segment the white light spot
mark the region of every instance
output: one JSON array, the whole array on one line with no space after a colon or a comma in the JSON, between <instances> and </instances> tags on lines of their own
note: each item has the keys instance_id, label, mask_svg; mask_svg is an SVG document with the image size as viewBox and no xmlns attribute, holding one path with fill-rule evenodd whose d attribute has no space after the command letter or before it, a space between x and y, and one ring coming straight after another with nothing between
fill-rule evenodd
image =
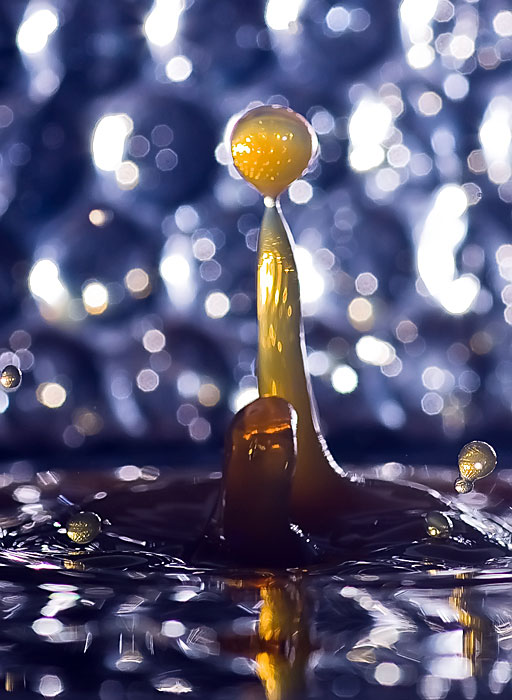
<instances>
[{"instance_id":1,"label":"white light spot","mask_svg":"<svg viewBox=\"0 0 512 700\"><path fill-rule=\"evenodd\" d=\"M366 171L378 166L384 160L385 152L381 145L386 138L392 125L393 117L391 110L385 103L366 97L361 100L350 118L348 129L351 147L349 157L351 167L357 171Z\"/></svg>"},{"instance_id":2,"label":"white light spot","mask_svg":"<svg viewBox=\"0 0 512 700\"><path fill-rule=\"evenodd\" d=\"M291 184L288 191L291 201L297 204L304 204L310 201L313 195L313 189L310 183L304 180L299 179Z\"/></svg>"},{"instance_id":3,"label":"white light spot","mask_svg":"<svg viewBox=\"0 0 512 700\"><path fill-rule=\"evenodd\" d=\"M231 407L234 413L236 413L250 403L259 398L259 390L255 387L241 388L233 397L231 401Z\"/></svg>"},{"instance_id":4,"label":"white light spot","mask_svg":"<svg viewBox=\"0 0 512 700\"><path fill-rule=\"evenodd\" d=\"M497 13L493 20L493 27L496 33L501 36L512 36L512 12L508 10L505 10Z\"/></svg>"},{"instance_id":5,"label":"white light spot","mask_svg":"<svg viewBox=\"0 0 512 700\"><path fill-rule=\"evenodd\" d=\"M224 317L228 312L230 308L230 302L228 297L222 292L212 292L207 297L205 301L205 310L207 315L211 318L218 319Z\"/></svg>"},{"instance_id":6,"label":"white light spot","mask_svg":"<svg viewBox=\"0 0 512 700\"><path fill-rule=\"evenodd\" d=\"M376 337L367 335L360 338L356 345L356 353L361 361L376 366L384 366L390 364L395 358L395 351L392 345Z\"/></svg>"},{"instance_id":7,"label":"white light spot","mask_svg":"<svg viewBox=\"0 0 512 700\"><path fill-rule=\"evenodd\" d=\"M348 28L350 20L350 14L342 5L335 5L328 10L325 21L330 30L335 33L340 33L344 31Z\"/></svg>"},{"instance_id":8,"label":"white light spot","mask_svg":"<svg viewBox=\"0 0 512 700\"><path fill-rule=\"evenodd\" d=\"M428 415L435 415L439 414L442 410L444 406L444 400L438 393L434 392L427 392L423 397L421 401L422 408L424 412Z\"/></svg>"},{"instance_id":9,"label":"white light spot","mask_svg":"<svg viewBox=\"0 0 512 700\"><path fill-rule=\"evenodd\" d=\"M192 72L193 67L191 61L185 56L179 55L173 57L167 64L165 70L167 77L174 82L182 82L188 79Z\"/></svg>"},{"instance_id":10,"label":"white light spot","mask_svg":"<svg viewBox=\"0 0 512 700\"><path fill-rule=\"evenodd\" d=\"M427 43L418 43L411 46L406 55L407 61L412 68L419 70L425 69L432 64L435 58L435 52L432 46Z\"/></svg>"},{"instance_id":11,"label":"white light spot","mask_svg":"<svg viewBox=\"0 0 512 700\"><path fill-rule=\"evenodd\" d=\"M29 55L33 55L41 52L47 45L50 36L55 32L59 25L59 20L56 11L50 6L44 6L34 11L31 3L17 32L16 40L19 50L23 53Z\"/></svg>"},{"instance_id":12,"label":"white light spot","mask_svg":"<svg viewBox=\"0 0 512 700\"><path fill-rule=\"evenodd\" d=\"M39 385L36 391L36 398L41 404L49 408L55 409L61 407L67 399L67 393L63 386L55 382L47 382Z\"/></svg>"},{"instance_id":13,"label":"white light spot","mask_svg":"<svg viewBox=\"0 0 512 700\"><path fill-rule=\"evenodd\" d=\"M136 381L137 385L141 391L146 392L151 392L155 390L159 385L160 380L158 374L153 370L149 368L145 368L140 371L137 376Z\"/></svg>"},{"instance_id":14,"label":"white light spot","mask_svg":"<svg viewBox=\"0 0 512 700\"><path fill-rule=\"evenodd\" d=\"M324 278L314 265L313 257L309 251L301 246L297 246L295 250L295 257L300 287L301 297L304 304L312 303L318 300L323 294L325 287Z\"/></svg>"},{"instance_id":15,"label":"white light spot","mask_svg":"<svg viewBox=\"0 0 512 700\"><path fill-rule=\"evenodd\" d=\"M61 632L63 628L63 624L58 620L53 618L48 618L44 617L38 619L33 622L32 627L33 631L37 634L41 636L51 636L57 634Z\"/></svg>"},{"instance_id":16,"label":"white light spot","mask_svg":"<svg viewBox=\"0 0 512 700\"><path fill-rule=\"evenodd\" d=\"M200 380L197 374L191 371L186 371L181 373L177 379L177 388L180 395L186 398L196 397L200 389Z\"/></svg>"},{"instance_id":17,"label":"white light spot","mask_svg":"<svg viewBox=\"0 0 512 700\"><path fill-rule=\"evenodd\" d=\"M91 142L91 149L94 162L97 168L104 171L115 171L122 164L125 148L126 139L133 132L133 122L129 116L124 114L116 114L106 115L99 119L94 129Z\"/></svg>"},{"instance_id":18,"label":"white light spot","mask_svg":"<svg viewBox=\"0 0 512 700\"><path fill-rule=\"evenodd\" d=\"M155 0L153 5L144 22L144 32L149 43L156 47L162 48L169 45L174 39L178 30L180 16L184 8L184 3L180 0Z\"/></svg>"},{"instance_id":19,"label":"white light spot","mask_svg":"<svg viewBox=\"0 0 512 700\"><path fill-rule=\"evenodd\" d=\"M167 620L162 625L162 635L172 638L177 638L185 634L186 630L185 626L180 622L176 620Z\"/></svg>"},{"instance_id":20,"label":"white light spot","mask_svg":"<svg viewBox=\"0 0 512 700\"><path fill-rule=\"evenodd\" d=\"M421 113L422 113L426 116L434 116L439 113L442 107L442 101L439 95L432 91L428 91L423 93L420 97L418 101L418 107Z\"/></svg>"},{"instance_id":21,"label":"white light spot","mask_svg":"<svg viewBox=\"0 0 512 700\"><path fill-rule=\"evenodd\" d=\"M395 686L400 680L401 675L400 668L396 664L384 662L379 664L378 665L375 670L375 679L380 685L389 686Z\"/></svg>"},{"instance_id":22,"label":"white light spot","mask_svg":"<svg viewBox=\"0 0 512 700\"><path fill-rule=\"evenodd\" d=\"M82 295L83 304L87 312L92 315L98 315L104 312L108 306L109 299L107 288L102 284L98 282L90 282L83 288Z\"/></svg>"},{"instance_id":23,"label":"white light spot","mask_svg":"<svg viewBox=\"0 0 512 700\"><path fill-rule=\"evenodd\" d=\"M265 20L268 27L275 31L291 31L295 27L301 11L305 3L305 0L267 0L265 12Z\"/></svg>"},{"instance_id":24,"label":"white light spot","mask_svg":"<svg viewBox=\"0 0 512 700\"><path fill-rule=\"evenodd\" d=\"M64 689L61 681L59 677L55 675L50 674L46 674L41 677L39 684L39 691L42 696L53 698L62 693Z\"/></svg>"},{"instance_id":25,"label":"white light spot","mask_svg":"<svg viewBox=\"0 0 512 700\"><path fill-rule=\"evenodd\" d=\"M331 378L332 387L339 393L344 394L352 393L357 388L358 382L358 376L356 371L350 366L342 364L336 367L332 373Z\"/></svg>"},{"instance_id":26,"label":"white light spot","mask_svg":"<svg viewBox=\"0 0 512 700\"><path fill-rule=\"evenodd\" d=\"M169 283L176 286L187 282L190 276L190 266L185 257L179 254L175 254L164 257L160 265L160 273L164 280Z\"/></svg>"},{"instance_id":27,"label":"white light spot","mask_svg":"<svg viewBox=\"0 0 512 700\"><path fill-rule=\"evenodd\" d=\"M116 470L116 474L117 478L123 481L134 481L141 478L141 471L139 467L132 465L125 465Z\"/></svg>"},{"instance_id":28,"label":"white light spot","mask_svg":"<svg viewBox=\"0 0 512 700\"><path fill-rule=\"evenodd\" d=\"M142 342L144 347L148 352L153 353L159 352L165 347L166 341L165 335L160 331L156 329L150 329L144 334Z\"/></svg>"},{"instance_id":29,"label":"white light spot","mask_svg":"<svg viewBox=\"0 0 512 700\"><path fill-rule=\"evenodd\" d=\"M315 351L308 355L307 362L308 369L310 374L314 376L320 376L324 374L328 371L329 367L329 357L326 352L319 351Z\"/></svg>"},{"instance_id":30,"label":"white light spot","mask_svg":"<svg viewBox=\"0 0 512 700\"><path fill-rule=\"evenodd\" d=\"M32 295L40 299L50 306L55 307L62 306L68 299L68 294L66 289L59 277L60 272L56 263L53 260L43 259L36 262L32 268L29 275L29 287Z\"/></svg>"}]
</instances>

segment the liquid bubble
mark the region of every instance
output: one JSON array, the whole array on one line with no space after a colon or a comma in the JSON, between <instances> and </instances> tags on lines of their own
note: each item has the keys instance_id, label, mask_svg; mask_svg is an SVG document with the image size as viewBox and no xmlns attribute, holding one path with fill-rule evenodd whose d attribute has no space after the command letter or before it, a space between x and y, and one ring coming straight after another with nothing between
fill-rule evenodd
<instances>
[{"instance_id":1,"label":"liquid bubble","mask_svg":"<svg viewBox=\"0 0 512 700\"><path fill-rule=\"evenodd\" d=\"M448 538L453 530L453 524L451 519L443 513L438 511L433 511L428 513L425 519L427 532L431 537L438 538Z\"/></svg>"},{"instance_id":2,"label":"liquid bubble","mask_svg":"<svg viewBox=\"0 0 512 700\"><path fill-rule=\"evenodd\" d=\"M21 384L22 378L22 374L20 370L16 366L12 365L7 365L2 371L0 377L0 383L3 389L7 392L13 392L17 390Z\"/></svg>"},{"instance_id":3,"label":"liquid bubble","mask_svg":"<svg viewBox=\"0 0 512 700\"><path fill-rule=\"evenodd\" d=\"M94 540L101 531L101 519L96 513L90 512L80 512L69 520L66 527L66 534L74 543L81 544L87 544Z\"/></svg>"}]
</instances>

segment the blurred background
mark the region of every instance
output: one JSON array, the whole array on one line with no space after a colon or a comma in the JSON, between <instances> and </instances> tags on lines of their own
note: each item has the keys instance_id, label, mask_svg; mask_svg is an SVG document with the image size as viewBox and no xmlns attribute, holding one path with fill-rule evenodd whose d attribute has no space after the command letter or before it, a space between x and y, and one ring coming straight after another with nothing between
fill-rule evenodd
<instances>
[{"instance_id":1,"label":"blurred background","mask_svg":"<svg viewBox=\"0 0 512 700\"><path fill-rule=\"evenodd\" d=\"M485 439L506 452L512 417L512 243L510 233L512 193L512 13L508 0L348 0L337 5L325 0L114 0L10 0L0 5L0 365L12 363L24 370L23 385L16 393L0 392L0 438L2 457L49 456L62 461L137 454L173 463L196 462L218 463L225 429L234 412L256 396L255 254L262 200L233 170L225 143L225 130L232 115L260 103L287 104L311 120L322 148L314 169L283 196L283 209L297 241L310 370L325 432L336 457L362 463L377 460L443 461L455 465L457 451L465 440Z\"/></svg>"}]
</instances>

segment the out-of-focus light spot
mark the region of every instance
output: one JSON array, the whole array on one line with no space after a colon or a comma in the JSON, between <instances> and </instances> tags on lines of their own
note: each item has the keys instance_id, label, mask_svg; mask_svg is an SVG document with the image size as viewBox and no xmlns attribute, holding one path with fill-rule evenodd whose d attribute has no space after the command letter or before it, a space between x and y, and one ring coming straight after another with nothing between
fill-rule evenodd
<instances>
[{"instance_id":1,"label":"out-of-focus light spot","mask_svg":"<svg viewBox=\"0 0 512 700\"><path fill-rule=\"evenodd\" d=\"M475 50L475 43L470 37L464 34L460 34L453 37L450 43L450 53L456 58L460 60L465 60L472 56Z\"/></svg>"},{"instance_id":2,"label":"out-of-focus light spot","mask_svg":"<svg viewBox=\"0 0 512 700\"><path fill-rule=\"evenodd\" d=\"M422 381L424 386L428 389L436 391L442 388L445 381L444 371L434 365L425 369L422 374Z\"/></svg>"},{"instance_id":3,"label":"out-of-focus light spot","mask_svg":"<svg viewBox=\"0 0 512 700\"><path fill-rule=\"evenodd\" d=\"M116 470L116 477L123 481L134 481L141 478L141 469L134 465L124 465Z\"/></svg>"},{"instance_id":4,"label":"out-of-focus light spot","mask_svg":"<svg viewBox=\"0 0 512 700\"><path fill-rule=\"evenodd\" d=\"M155 390L159 385L160 380L158 374L153 370L149 368L144 368L137 374L136 381L138 387L141 391L146 392L151 392Z\"/></svg>"},{"instance_id":5,"label":"out-of-focus light spot","mask_svg":"<svg viewBox=\"0 0 512 700\"><path fill-rule=\"evenodd\" d=\"M207 315L211 318L218 319L223 317L228 313L230 306L229 298L222 292L212 292L207 297L205 301L205 310Z\"/></svg>"},{"instance_id":6,"label":"out-of-focus light spot","mask_svg":"<svg viewBox=\"0 0 512 700\"><path fill-rule=\"evenodd\" d=\"M134 268L129 270L124 279L125 286L132 296L136 298L145 298L151 290L151 286L149 277L146 271L140 268Z\"/></svg>"},{"instance_id":7,"label":"out-of-focus light spot","mask_svg":"<svg viewBox=\"0 0 512 700\"><path fill-rule=\"evenodd\" d=\"M503 37L512 36L512 12L508 10L504 10L497 13L493 20L493 26L494 30L498 35Z\"/></svg>"},{"instance_id":8,"label":"out-of-focus light spot","mask_svg":"<svg viewBox=\"0 0 512 700\"><path fill-rule=\"evenodd\" d=\"M421 402L422 410L428 415L436 415L440 413L443 409L444 405L444 400L438 393L434 392L427 392L422 398Z\"/></svg>"},{"instance_id":9,"label":"out-of-focus light spot","mask_svg":"<svg viewBox=\"0 0 512 700\"><path fill-rule=\"evenodd\" d=\"M165 71L168 78L174 82L182 82L188 79L192 72L193 67L191 61L186 56L178 55L170 59L166 66Z\"/></svg>"},{"instance_id":10,"label":"out-of-focus light spot","mask_svg":"<svg viewBox=\"0 0 512 700\"><path fill-rule=\"evenodd\" d=\"M297 180L291 184L288 191L291 201L297 204L304 204L310 201L313 195L313 189L310 183L304 180Z\"/></svg>"},{"instance_id":11,"label":"out-of-focus light spot","mask_svg":"<svg viewBox=\"0 0 512 700\"><path fill-rule=\"evenodd\" d=\"M398 340L405 344L413 342L417 339L418 335L418 330L416 325L412 321L404 320L400 321L396 328L395 334Z\"/></svg>"},{"instance_id":12,"label":"out-of-focus light spot","mask_svg":"<svg viewBox=\"0 0 512 700\"><path fill-rule=\"evenodd\" d=\"M356 371L348 365L343 364L337 366L331 374L331 382L333 387L338 393L347 394L351 393L358 387L358 376Z\"/></svg>"},{"instance_id":13,"label":"out-of-focus light spot","mask_svg":"<svg viewBox=\"0 0 512 700\"><path fill-rule=\"evenodd\" d=\"M385 376L390 377L396 377L401 373L403 368L403 364L399 357L395 357L392 362L387 365L381 367L381 371Z\"/></svg>"},{"instance_id":14,"label":"out-of-focus light spot","mask_svg":"<svg viewBox=\"0 0 512 700\"><path fill-rule=\"evenodd\" d=\"M350 14L342 5L335 5L329 9L325 18L325 22L328 28L334 33L340 33L344 31L348 28L350 20Z\"/></svg>"},{"instance_id":15,"label":"out-of-focus light spot","mask_svg":"<svg viewBox=\"0 0 512 700\"><path fill-rule=\"evenodd\" d=\"M39 385L36 390L36 398L41 404L49 408L55 409L61 407L65 402L67 397L67 393L64 387L55 382L46 382Z\"/></svg>"},{"instance_id":16,"label":"out-of-focus light spot","mask_svg":"<svg viewBox=\"0 0 512 700\"><path fill-rule=\"evenodd\" d=\"M443 87L446 96L453 100L461 100L469 93L469 82L466 77L458 73L452 73L444 80Z\"/></svg>"},{"instance_id":17,"label":"out-of-focus light spot","mask_svg":"<svg viewBox=\"0 0 512 700\"><path fill-rule=\"evenodd\" d=\"M309 354L307 358L307 363L308 369L310 374L314 376L320 376L324 374L328 371L329 367L329 356L324 352L320 351L316 351Z\"/></svg>"},{"instance_id":18,"label":"out-of-focus light spot","mask_svg":"<svg viewBox=\"0 0 512 700\"><path fill-rule=\"evenodd\" d=\"M82 301L87 312L92 315L100 315L107 309L109 301L108 291L106 287L99 282L94 281L86 284L82 291Z\"/></svg>"},{"instance_id":19,"label":"out-of-focus light spot","mask_svg":"<svg viewBox=\"0 0 512 700\"><path fill-rule=\"evenodd\" d=\"M172 171L176 166L178 162L178 157L175 151L169 148L163 148L159 150L155 157L155 163L158 169L164 172Z\"/></svg>"},{"instance_id":20,"label":"out-of-focus light spot","mask_svg":"<svg viewBox=\"0 0 512 700\"><path fill-rule=\"evenodd\" d=\"M411 156L410 168L412 173L417 176L421 177L427 175L431 172L432 168L432 160L427 154L423 153L419 153Z\"/></svg>"},{"instance_id":21,"label":"out-of-focus light spot","mask_svg":"<svg viewBox=\"0 0 512 700\"><path fill-rule=\"evenodd\" d=\"M400 6L400 18L407 28L409 32L416 34L423 31L424 27L428 25L435 16L438 5L438 0L423 0L419 3L415 0L403 0Z\"/></svg>"},{"instance_id":22,"label":"out-of-focus light spot","mask_svg":"<svg viewBox=\"0 0 512 700\"><path fill-rule=\"evenodd\" d=\"M33 55L42 51L47 45L50 36L55 32L59 25L59 21L57 13L50 5L46 6L39 6L34 10L31 2L17 33L16 40L19 50L26 55Z\"/></svg>"},{"instance_id":23,"label":"out-of-focus light spot","mask_svg":"<svg viewBox=\"0 0 512 700\"><path fill-rule=\"evenodd\" d=\"M179 678L169 677L156 679L153 686L160 692L172 693L176 695L181 694L187 694L193 692L193 688L188 681Z\"/></svg>"},{"instance_id":24,"label":"out-of-focus light spot","mask_svg":"<svg viewBox=\"0 0 512 700\"><path fill-rule=\"evenodd\" d=\"M426 43L418 43L411 46L406 55L407 61L411 67L420 70L424 69L431 65L435 58L435 52L432 46Z\"/></svg>"},{"instance_id":25,"label":"out-of-focus light spot","mask_svg":"<svg viewBox=\"0 0 512 700\"><path fill-rule=\"evenodd\" d=\"M203 441L209 438L211 434L211 426L209 422L205 418L201 417L197 417L192 420L188 427L189 432L190 436L193 440L199 441Z\"/></svg>"},{"instance_id":26,"label":"out-of-focus light spot","mask_svg":"<svg viewBox=\"0 0 512 700\"><path fill-rule=\"evenodd\" d=\"M176 209L174 216L175 222L179 229L185 233L192 233L199 224L200 220L197 210L193 207L189 205L182 205Z\"/></svg>"},{"instance_id":27,"label":"out-of-focus light spot","mask_svg":"<svg viewBox=\"0 0 512 700\"><path fill-rule=\"evenodd\" d=\"M85 436L91 436L99 433L103 427L103 419L97 412L90 410L79 410L74 417L74 424L79 433Z\"/></svg>"},{"instance_id":28,"label":"out-of-focus light spot","mask_svg":"<svg viewBox=\"0 0 512 700\"><path fill-rule=\"evenodd\" d=\"M144 22L144 33L149 43L156 47L162 48L169 45L174 39L178 30L180 16L184 8L184 3L180 0L155 0L153 5Z\"/></svg>"},{"instance_id":29,"label":"out-of-focus light spot","mask_svg":"<svg viewBox=\"0 0 512 700\"><path fill-rule=\"evenodd\" d=\"M231 408L234 413L236 413L253 401L259 398L259 390L255 387L248 387L246 388L242 388L235 393L231 400Z\"/></svg>"},{"instance_id":30,"label":"out-of-focus light spot","mask_svg":"<svg viewBox=\"0 0 512 700\"><path fill-rule=\"evenodd\" d=\"M130 190L136 187L139 181L139 168L133 161L123 161L117 168L115 172L116 176L116 180L120 189L126 190Z\"/></svg>"},{"instance_id":31,"label":"out-of-focus light spot","mask_svg":"<svg viewBox=\"0 0 512 700\"><path fill-rule=\"evenodd\" d=\"M267 0L265 11L265 20L268 27L273 30L278 31L292 31L296 28L296 24L299 18L300 13L305 3L305 0Z\"/></svg>"},{"instance_id":32,"label":"out-of-focus light spot","mask_svg":"<svg viewBox=\"0 0 512 700\"><path fill-rule=\"evenodd\" d=\"M313 258L310 252L301 246L297 246L295 250L295 256L302 300L304 304L312 303L318 300L322 295L325 288L325 284L323 276L319 273L314 264ZM305 312L307 316L307 310Z\"/></svg>"},{"instance_id":33,"label":"out-of-focus light spot","mask_svg":"<svg viewBox=\"0 0 512 700\"><path fill-rule=\"evenodd\" d=\"M390 165L394 167L404 167L408 164L411 155L409 149L405 146L401 144L397 144L390 147L387 154L387 159Z\"/></svg>"},{"instance_id":34,"label":"out-of-focus light spot","mask_svg":"<svg viewBox=\"0 0 512 700\"><path fill-rule=\"evenodd\" d=\"M439 95L432 91L423 92L418 101L418 107L421 113L427 116L434 116L439 113L442 107L442 101Z\"/></svg>"},{"instance_id":35,"label":"out-of-focus light spot","mask_svg":"<svg viewBox=\"0 0 512 700\"><path fill-rule=\"evenodd\" d=\"M384 160L385 154L381 144L387 137L393 121L393 116L389 107L381 101L365 97L359 103L350 118L348 128L351 147L349 157L351 167L357 171L366 171L378 166Z\"/></svg>"},{"instance_id":36,"label":"out-of-focus light spot","mask_svg":"<svg viewBox=\"0 0 512 700\"><path fill-rule=\"evenodd\" d=\"M215 255L216 251L216 247L213 241L205 237L203 237L196 240L193 245L193 253L195 257L199 260L203 261L211 259Z\"/></svg>"},{"instance_id":37,"label":"out-of-focus light spot","mask_svg":"<svg viewBox=\"0 0 512 700\"><path fill-rule=\"evenodd\" d=\"M197 396L200 388L200 380L197 374L191 371L184 371L177 377L177 388L180 395L186 398Z\"/></svg>"},{"instance_id":38,"label":"out-of-focus light spot","mask_svg":"<svg viewBox=\"0 0 512 700\"><path fill-rule=\"evenodd\" d=\"M68 293L59 276L59 268L53 260L43 259L36 262L33 266L29 274L29 288L33 296L37 297L50 306L55 307L61 307L68 301Z\"/></svg>"},{"instance_id":39,"label":"out-of-focus light spot","mask_svg":"<svg viewBox=\"0 0 512 700\"><path fill-rule=\"evenodd\" d=\"M104 226L108 219L107 213L103 210L99 209L94 209L89 212L89 221L94 225L98 227Z\"/></svg>"},{"instance_id":40,"label":"out-of-focus light spot","mask_svg":"<svg viewBox=\"0 0 512 700\"><path fill-rule=\"evenodd\" d=\"M364 31L368 28L371 23L371 18L369 13L363 8L354 8L350 13L350 18L349 25L351 30L355 32L360 32Z\"/></svg>"},{"instance_id":41,"label":"out-of-focus light spot","mask_svg":"<svg viewBox=\"0 0 512 700\"><path fill-rule=\"evenodd\" d=\"M46 674L41 677L39 684L39 693L45 697L53 698L63 692L64 688L60 678L58 676L51 674Z\"/></svg>"},{"instance_id":42,"label":"out-of-focus light spot","mask_svg":"<svg viewBox=\"0 0 512 700\"><path fill-rule=\"evenodd\" d=\"M9 405L9 399L8 395L4 391L0 392L0 414L3 414L7 409Z\"/></svg>"},{"instance_id":43,"label":"out-of-focus light spot","mask_svg":"<svg viewBox=\"0 0 512 700\"><path fill-rule=\"evenodd\" d=\"M59 620L54 618L44 617L37 619L33 622L32 627L33 631L40 636L50 636L58 634L63 630L63 624Z\"/></svg>"},{"instance_id":44,"label":"out-of-focus light spot","mask_svg":"<svg viewBox=\"0 0 512 700\"><path fill-rule=\"evenodd\" d=\"M389 686L393 686L400 682L401 672L399 666L393 663L379 663L375 670L375 679L380 685Z\"/></svg>"},{"instance_id":45,"label":"out-of-focus light spot","mask_svg":"<svg viewBox=\"0 0 512 700\"><path fill-rule=\"evenodd\" d=\"M330 133L333 129L335 125L334 119L332 115L327 111L323 109L319 109L312 115L311 119L311 123L317 134L324 135Z\"/></svg>"},{"instance_id":46,"label":"out-of-focus light spot","mask_svg":"<svg viewBox=\"0 0 512 700\"><path fill-rule=\"evenodd\" d=\"M365 363L377 366L384 366L389 364L395 359L395 350L392 345L387 342L372 336L367 335L360 338L356 344L356 353L360 360Z\"/></svg>"},{"instance_id":47,"label":"out-of-focus light spot","mask_svg":"<svg viewBox=\"0 0 512 700\"><path fill-rule=\"evenodd\" d=\"M133 130L133 122L129 116L124 114L116 114L106 115L99 119L94 129L91 144L91 149L94 162L97 168L104 171L116 171L122 164L126 140Z\"/></svg>"},{"instance_id":48,"label":"out-of-focus light spot","mask_svg":"<svg viewBox=\"0 0 512 700\"><path fill-rule=\"evenodd\" d=\"M493 98L486 111L479 132L479 136L488 170L489 179L497 184L506 183L510 178L512 173L510 162L511 158L512 126L512 100L501 96Z\"/></svg>"},{"instance_id":49,"label":"out-of-focus light spot","mask_svg":"<svg viewBox=\"0 0 512 700\"><path fill-rule=\"evenodd\" d=\"M378 188L383 192L391 192L395 190L400 184L400 176L394 169L390 168L383 168L376 173L375 177L375 181Z\"/></svg>"},{"instance_id":50,"label":"out-of-focus light spot","mask_svg":"<svg viewBox=\"0 0 512 700\"><path fill-rule=\"evenodd\" d=\"M429 293L451 314L463 314L469 311L480 290L479 280L472 274L467 274L456 277L455 255L458 248L466 236L467 224L464 217L468 204L466 193L462 187L451 184L441 188L435 196L433 205L426 219L417 249L417 262L419 274Z\"/></svg>"},{"instance_id":51,"label":"out-of-focus light spot","mask_svg":"<svg viewBox=\"0 0 512 700\"><path fill-rule=\"evenodd\" d=\"M198 393L198 399L201 404L206 407L210 407L215 406L219 402L220 398L220 392L218 388L215 384L211 383L205 383L200 386Z\"/></svg>"},{"instance_id":52,"label":"out-of-focus light spot","mask_svg":"<svg viewBox=\"0 0 512 700\"><path fill-rule=\"evenodd\" d=\"M184 256L177 254L164 257L160 265L160 273L164 280L175 286L186 283L190 276L190 265Z\"/></svg>"},{"instance_id":53,"label":"out-of-focus light spot","mask_svg":"<svg viewBox=\"0 0 512 700\"><path fill-rule=\"evenodd\" d=\"M21 503L28 504L32 503L36 503L40 500L41 492L38 488L31 485L22 485L14 490L13 495L14 499Z\"/></svg>"},{"instance_id":54,"label":"out-of-focus light spot","mask_svg":"<svg viewBox=\"0 0 512 700\"><path fill-rule=\"evenodd\" d=\"M359 330L369 330L373 325L373 308L372 304L368 299L361 297L357 297L352 300L348 306L347 312L349 320L353 326Z\"/></svg>"},{"instance_id":55,"label":"out-of-focus light spot","mask_svg":"<svg viewBox=\"0 0 512 700\"><path fill-rule=\"evenodd\" d=\"M176 620L169 620L162 623L161 631L163 635L172 638L177 638L182 636L185 634L186 630L185 626L180 622Z\"/></svg>"},{"instance_id":56,"label":"out-of-focus light spot","mask_svg":"<svg viewBox=\"0 0 512 700\"><path fill-rule=\"evenodd\" d=\"M165 335L160 331L156 329L149 329L144 335L142 341L144 347L148 352L153 353L160 352L165 347L166 341Z\"/></svg>"}]
</instances>

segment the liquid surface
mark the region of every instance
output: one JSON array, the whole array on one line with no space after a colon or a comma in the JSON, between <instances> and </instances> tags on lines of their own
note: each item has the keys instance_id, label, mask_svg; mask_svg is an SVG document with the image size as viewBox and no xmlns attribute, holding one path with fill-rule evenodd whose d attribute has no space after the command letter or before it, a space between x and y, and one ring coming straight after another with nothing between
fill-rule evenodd
<instances>
[{"instance_id":1,"label":"liquid surface","mask_svg":"<svg viewBox=\"0 0 512 700\"><path fill-rule=\"evenodd\" d=\"M331 570L256 571L206 567L190 561L220 487L220 473L163 470L155 467L120 467L97 472L55 472L17 463L0 478L3 548L0 554L0 601L2 658L1 681L6 691L29 697L142 699L187 694L192 698L293 700L315 698L384 697L385 690L395 698L493 697L508 693L512 669L511 563L506 549L487 539L468 523L506 534L512 490L505 474L480 485L449 510L454 532L445 538L429 537L424 514L404 507L400 512L358 518L338 533L335 544L344 554ZM422 482L449 494L455 477L454 470L417 470L390 464L365 472L371 478ZM103 529L91 543L75 545L66 534L66 522L82 511L98 513ZM474 507L485 507L491 516L478 516Z\"/></svg>"}]
</instances>

